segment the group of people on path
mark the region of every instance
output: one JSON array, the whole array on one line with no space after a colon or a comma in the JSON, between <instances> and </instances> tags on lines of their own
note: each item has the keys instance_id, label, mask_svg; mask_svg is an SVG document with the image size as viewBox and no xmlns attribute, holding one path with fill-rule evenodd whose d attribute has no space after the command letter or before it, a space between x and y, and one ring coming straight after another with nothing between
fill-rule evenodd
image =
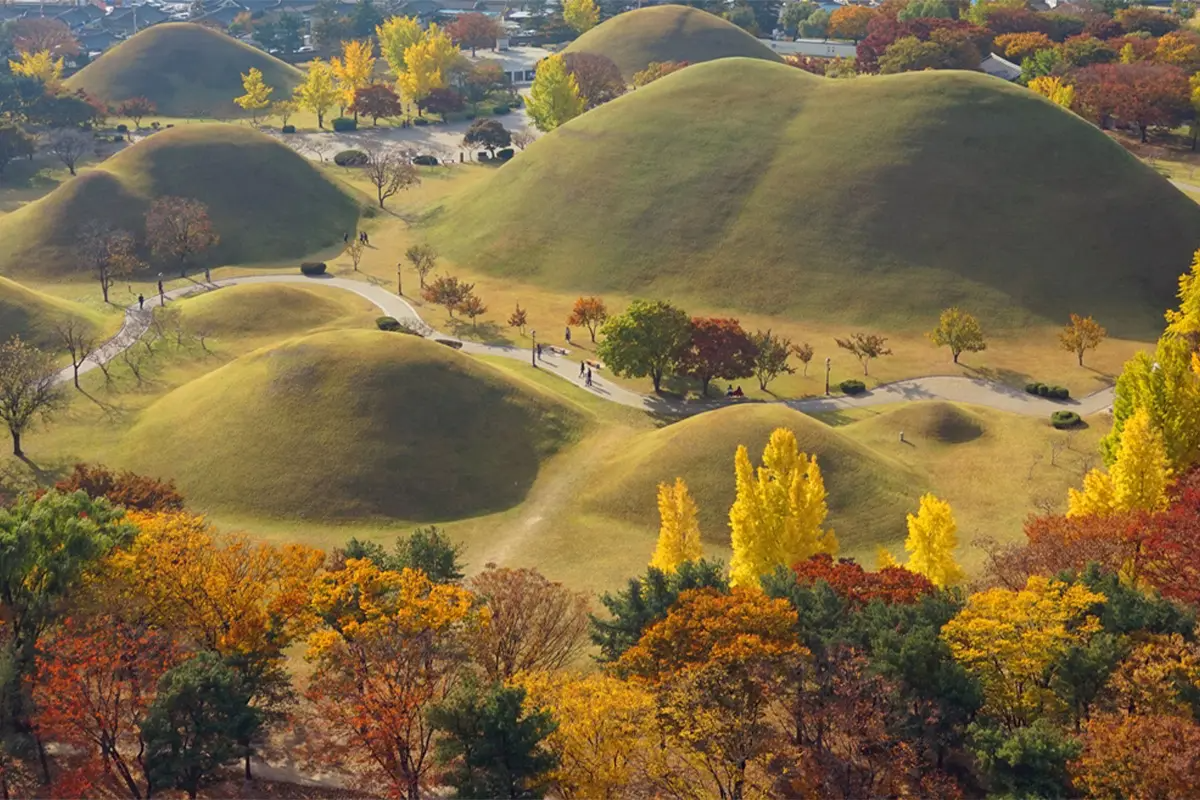
<instances>
[{"instance_id":1,"label":"group of people on path","mask_svg":"<svg viewBox=\"0 0 1200 800\"><path fill-rule=\"evenodd\" d=\"M361 231L356 235L359 242L365 245L369 245L369 238L366 231ZM343 239L344 243L348 244L350 235L349 232L344 232Z\"/></svg>"},{"instance_id":2,"label":"group of people on path","mask_svg":"<svg viewBox=\"0 0 1200 800\"><path fill-rule=\"evenodd\" d=\"M592 370L586 361L581 361L579 377L584 379L585 383L585 386L590 387L593 385L593 379Z\"/></svg>"}]
</instances>

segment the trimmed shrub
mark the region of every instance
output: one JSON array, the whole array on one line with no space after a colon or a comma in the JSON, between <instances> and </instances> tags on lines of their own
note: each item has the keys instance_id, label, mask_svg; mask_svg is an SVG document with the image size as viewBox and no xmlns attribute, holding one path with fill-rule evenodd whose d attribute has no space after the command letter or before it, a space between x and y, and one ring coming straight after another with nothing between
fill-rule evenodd
<instances>
[{"instance_id":1,"label":"trimmed shrub","mask_svg":"<svg viewBox=\"0 0 1200 800\"><path fill-rule=\"evenodd\" d=\"M497 151L496 157L498 160L505 161L509 160L514 157L515 153L512 148L504 148Z\"/></svg>"},{"instance_id":2,"label":"trimmed shrub","mask_svg":"<svg viewBox=\"0 0 1200 800\"><path fill-rule=\"evenodd\" d=\"M477 160L481 162L486 162L491 160L490 155L485 151L481 151L477 153Z\"/></svg>"},{"instance_id":3,"label":"trimmed shrub","mask_svg":"<svg viewBox=\"0 0 1200 800\"><path fill-rule=\"evenodd\" d=\"M1040 382L1032 383L1026 385L1025 390L1027 393L1032 394L1049 399L1064 400L1069 399L1070 393L1068 389L1062 386L1045 384Z\"/></svg>"},{"instance_id":4,"label":"trimmed shrub","mask_svg":"<svg viewBox=\"0 0 1200 800\"><path fill-rule=\"evenodd\" d=\"M281 132L284 134L294 134L296 131L295 125L287 124L282 127Z\"/></svg>"},{"instance_id":5,"label":"trimmed shrub","mask_svg":"<svg viewBox=\"0 0 1200 800\"><path fill-rule=\"evenodd\" d=\"M439 162L435 156L429 155L417 155L412 160L413 165L427 166L437 166Z\"/></svg>"},{"instance_id":6,"label":"trimmed shrub","mask_svg":"<svg viewBox=\"0 0 1200 800\"><path fill-rule=\"evenodd\" d=\"M304 262L300 265L300 269L303 274L307 276L314 276L321 275L326 273L326 264L323 262Z\"/></svg>"},{"instance_id":7,"label":"trimmed shrub","mask_svg":"<svg viewBox=\"0 0 1200 800\"><path fill-rule=\"evenodd\" d=\"M1076 412L1067 410L1060 410L1051 413L1050 417L1052 426L1058 429L1065 429L1077 426L1082 422L1081 418Z\"/></svg>"},{"instance_id":8,"label":"trimmed shrub","mask_svg":"<svg viewBox=\"0 0 1200 800\"><path fill-rule=\"evenodd\" d=\"M1041 391L1044 387L1044 385L1037 382L1026 384L1025 391L1032 395L1040 395Z\"/></svg>"},{"instance_id":9,"label":"trimmed shrub","mask_svg":"<svg viewBox=\"0 0 1200 800\"><path fill-rule=\"evenodd\" d=\"M334 157L334 163L339 166L347 167L360 166L367 164L369 157L365 152L358 150L347 150L337 153Z\"/></svg>"},{"instance_id":10,"label":"trimmed shrub","mask_svg":"<svg viewBox=\"0 0 1200 800\"><path fill-rule=\"evenodd\" d=\"M427 118L419 117L414 119L412 124L415 126L419 126L422 127L427 126L431 123Z\"/></svg>"},{"instance_id":11,"label":"trimmed shrub","mask_svg":"<svg viewBox=\"0 0 1200 800\"><path fill-rule=\"evenodd\" d=\"M381 316L376 319L376 324L379 330L384 331L399 331L401 328L401 324L396 318L389 316Z\"/></svg>"},{"instance_id":12,"label":"trimmed shrub","mask_svg":"<svg viewBox=\"0 0 1200 800\"><path fill-rule=\"evenodd\" d=\"M119 133L128 133L128 128L126 124L118 124L116 127L116 131Z\"/></svg>"},{"instance_id":13,"label":"trimmed shrub","mask_svg":"<svg viewBox=\"0 0 1200 800\"><path fill-rule=\"evenodd\" d=\"M434 340L439 344L449 347L456 350L460 350L464 344L460 341L439 338Z\"/></svg>"},{"instance_id":14,"label":"trimmed shrub","mask_svg":"<svg viewBox=\"0 0 1200 800\"><path fill-rule=\"evenodd\" d=\"M357 122L352 118L339 117L332 120L331 127L334 132L344 132L355 131L357 128Z\"/></svg>"},{"instance_id":15,"label":"trimmed shrub","mask_svg":"<svg viewBox=\"0 0 1200 800\"><path fill-rule=\"evenodd\" d=\"M511 113L511 109L509 105L505 104L501 104L494 107L493 110L493 115L506 115Z\"/></svg>"},{"instance_id":16,"label":"trimmed shrub","mask_svg":"<svg viewBox=\"0 0 1200 800\"><path fill-rule=\"evenodd\" d=\"M861 380L851 379L840 382L839 387L843 394L852 395L860 394L866 390L866 386Z\"/></svg>"},{"instance_id":17,"label":"trimmed shrub","mask_svg":"<svg viewBox=\"0 0 1200 800\"><path fill-rule=\"evenodd\" d=\"M123 141L124 137L117 135L111 136L111 141L114 143L119 143Z\"/></svg>"}]
</instances>

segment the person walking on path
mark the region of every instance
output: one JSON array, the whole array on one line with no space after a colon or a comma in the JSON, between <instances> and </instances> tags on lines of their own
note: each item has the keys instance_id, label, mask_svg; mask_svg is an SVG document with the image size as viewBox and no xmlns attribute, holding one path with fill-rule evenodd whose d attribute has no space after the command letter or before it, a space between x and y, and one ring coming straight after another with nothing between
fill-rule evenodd
<instances>
[{"instance_id":1,"label":"person walking on path","mask_svg":"<svg viewBox=\"0 0 1200 800\"><path fill-rule=\"evenodd\" d=\"M587 387L591 387L593 383L592 372L590 368L588 368L586 374L585 384Z\"/></svg>"},{"instance_id":2,"label":"person walking on path","mask_svg":"<svg viewBox=\"0 0 1200 800\"><path fill-rule=\"evenodd\" d=\"M362 234L362 239L364 244L369 246L369 237L366 231L365 230Z\"/></svg>"},{"instance_id":3,"label":"person walking on path","mask_svg":"<svg viewBox=\"0 0 1200 800\"><path fill-rule=\"evenodd\" d=\"M536 347L536 355L538 360L541 360L542 356L542 345L539 343Z\"/></svg>"},{"instance_id":4,"label":"person walking on path","mask_svg":"<svg viewBox=\"0 0 1200 800\"><path fill-rule=\"evenodd\" d=\"M571 331L568 325L565 329L565 339L567 344L571 344Z\"/></svg>"},{"instance_id":5,"label":"person walking on path","mask_svg":"<svg viewBox=\"0 0 1200 800\"><path fill-rule=\"evenodd\" d=\"M143 294L139 294L137 299L139 306L139 310L144 310L144 301L145 299Z\"/></svg>"},{"instance_id":6,"label":"person walking on path","mask_svg":"<svg viewBox=\"0 0 1200 800\"><path fill-rule=\"evenodd\" d=\"M582 378L584 377L586 368L586 362L581 361L580 366L579 377Z\"/></svg>"},{"instance_id":7,"label":"person walking on path","mask_svg":"<svg viewBox=\"0 0 1200 800\"><path fill-rule=\"evenodd\" d=\"M160 306L165 306L165 294L164 290L163 281L160 279L157 283L157 287L160 298Z\"/></svg>"},{"instance_id":8,"label":"person walking on path","mask_svg":"<svg viewBox=\"0 0 1200 800\"><path fill-rule=\"evenodd\" d=\"M211 284L211 278L210 267L206 266L204 269L205 275L205 281Z\"/></svg>"}]
</instances>

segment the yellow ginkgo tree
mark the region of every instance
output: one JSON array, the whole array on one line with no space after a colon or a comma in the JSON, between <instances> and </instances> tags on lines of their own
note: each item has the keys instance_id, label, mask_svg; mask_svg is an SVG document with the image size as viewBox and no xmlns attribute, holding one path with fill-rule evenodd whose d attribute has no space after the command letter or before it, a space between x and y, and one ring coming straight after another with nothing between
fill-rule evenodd
<instances>
[{"instance_id":1,"label":"yellow ginkgo tree","mask_svg":"<svg viewBox=\"0 0 1200 800\"><path fill-rule=\"evenodd\" d=\"M356 91L372 83L375 61L370 42L365 40L351 40L342 42L342 54L340 58L336 56L330 58L330 67L336 80L339 93L339 102L343 109L353 107ZM354 111L356 121L358 113Z\"/></svg>"},{"instance_id":2,"label":"yellow ginkgo tree","mask_svg":"<svg viewBox=\"0 0 1200 800\"><path fill-rule=\"evenodd\" d=\"M735 456L736 499L729 513L733 553L730 570L731 585L759 588L761 576L780 566L789 566L819 553L837 554L838 545L834 531L822 528L828 512L824 482L816 458L800 453L794 431L780 427L773 432L764 450L761 467L755 470L744 445L739 446Z\"/></svg>"},{"instance_id":3,"label":"yellow ginkgo tree","mask_svg":"<svg viewBox=\"0 0 1200 800\"><path fill-rule=\"evenodd\" d=\"M918 514L907 514L907 525L908 533L905 545L908 556L906 568L928 578L935 586L945 587L960 583L965 577L964 572L954 559L954 552L957 546L957 526L949 503L931 494L921 496Z\"/></svg>"},{"instance_id":4,"label":"yellow ginkgo tree","mask_svg":"<svg viewBox=\"0 0 1200 800\"><path fill-rule=\"evenodd\" d=\"M234 102L243 109L251 113L252 121L257 124L263 112L270 104L270 99L273 89L265 83L261 70L251 67L248 73L242 75L242 83L245 94L236 98Z\"/></svg>"},{"instance_id":5,"label":"yellow ginkgo tree","mask_svg":"<svg viewBox=\"0 0 1200 800\"><path fill-rule=\"evenodd\" d=\"M47 86L52 88L57 86L61 81L65 60L61 57L55 59L49 49L21 53L18 61L9 60L9 68L13 75L39 80Z\"/></svg>"},{"instance_id":6,"label":"yellow ginkgo tree","mask_svg":"<svg viewBox=\"0 0 1200 800\"><path fill-rule=\"evenodd\" d=\"M1083 490L1069 489L1067 516L1103 515L1132 511L1154 512L1164 510L1169 502L1167 492L1170 482L1170 468L1165 444L1161 433L1152 423L1149 411L1144 407L1138 409L1125 421L1116 460L1108 474L1094 469L1085 476Z\"/></svg>"},{"instance_id":7,"label":"yellow ginkgo tree","mask_svg":"<svg viewBox=\"0 0 1200 800\"><path fill-rule=\"evenodd\" d=\"M668 573L674 573L682 562L699 560L702 552L697 516L697 507L683 478L676 478L674 484L661 483L658 488L657 503L660 515L660 532L650 566Z\"/></svg>"}]
</instances>

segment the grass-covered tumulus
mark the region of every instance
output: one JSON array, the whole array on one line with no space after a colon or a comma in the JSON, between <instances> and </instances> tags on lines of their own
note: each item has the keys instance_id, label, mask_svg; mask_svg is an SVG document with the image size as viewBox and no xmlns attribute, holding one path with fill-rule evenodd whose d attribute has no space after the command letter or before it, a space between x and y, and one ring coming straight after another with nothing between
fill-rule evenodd
<instances>
[{"instance_id":1,"label":"grass-covered tumulus","mask_svg":"<svg viewBox=\"0 0 1200 800\"><path fill-rule=\"evenodd\" d=\"M677 5L662 5L642 8L617 15L582 35L568 46L564 52L587 52L605 55L614 61L627 81L651 62L685 61L693 64L728 57L748 57L780 62L779 56L744 30L722 18L698 9Z\"/></svg>"},{"instance_id":2,"label":"grass-covered tumulus","mask_svg":"<svg viewBox=\"0 0 1200 800\"><path fill-rule=\"evenodd\" d=\"M224 124L195 124L163 130L122 151L101 166L64 183L48 195L0 218L0 272L52 277L80 271L74 252L82 220L102 220L140 236L144 233L144 214L154 199L165 196L190 197L204 202L221 241L203 259L211 264L259 262L300 257L340 240L343 233L354 228L358 210L355 202L308 161L270 137L243 126ZM157 269L172 268L172 264L156 264Z\"/></svg>"},{"instance_id":3,"label":"grass-covered tumulus","mask_svg":"<svg viewBox=\"0 0 1200 800\"><path fill-rule=\"evenodd\" d=\"M1023 88L974 72L934 71L858 80L829 80L765 60L736 58L695 65L599 107L543 137L494 174L451 197L427 216L428 233L444 254L473 268L562 290L658 296L715 307L901 331L929 330L942 308L956 304L977 315L989 331L1018 331L1031 324L1062 324L1070 312L1094 315L1115 337L1153 338L1200 237L1200 208L1090 124Z\"/></svg>"},{"instance_id":4,"label":"grass-covered tumulus","mask_svg":"<svg viewBox=\"0 0 1200 800\"><path fill-rule=\"evenodd\" d=\"M199 118L246 114L232 100L242 93L241 75L253 67L262 71L265 83L275 89L271 99L287 99L302 79L302 73L296 68L268 54L209 27L190 23L164 23L147 28L108 51L67 80L67 88L82 91L113 105L134 97L145 97L154 102L160 115L172 117Z\"/></svg>"},{"instance_id":5,"label":"grass-covered tumulus","mask_svg":"<svg viewBox=\"0 0 1200 800\"><path fill-rule=\"evenodd\" d=\"M844 550L871 552L876 545L891 543L904 534L905 514L916 506L924 481L913 469L859 444L813 418L781 405L752 404L727 408L703 414L642 435L612 460L585 500L590 511L635 524L656 521L656 486L683 476L698 504L702 537L707 543L726 544L729 536L728 513L735 496L734 457L738 444L746 444L753 463L760 463L762 451L773 430L782 426L795 432L801 451L817 457L828 494L829 525L834 529Z\"/></svg>"},{"instance_id":6,"label":"grass-covered tumulus","mask_svg":"<svg viewBox=\"0 0 1200 800\"><path fill-rule=\"evenodd\" d=\"M345 330L308 335L255 351L178 388L151 405L126 434L118 461L140 472L177 479L182 491L198 508L256 518L342 521L394 519L413 522L456 519L510 508L523 500L544 460L577 438L584 423L581 415L550 394L435 343L396 333Z\"/></svg>"},{"instance_id":7,"label":"grass-covered tumulus","mask_svg":"<svg viewBox=\"0 0 1200 800\"><path fill-rule=\"evenodd\" d=\"M14 334L44 349L57 351L63 348L56 328L73 320L84 334L94 339L102 332L104 325L101 316L92 310L71 302L38 292L6 278L0 276L0 341L6 341Z\"/></svg>"}]
</instances>

